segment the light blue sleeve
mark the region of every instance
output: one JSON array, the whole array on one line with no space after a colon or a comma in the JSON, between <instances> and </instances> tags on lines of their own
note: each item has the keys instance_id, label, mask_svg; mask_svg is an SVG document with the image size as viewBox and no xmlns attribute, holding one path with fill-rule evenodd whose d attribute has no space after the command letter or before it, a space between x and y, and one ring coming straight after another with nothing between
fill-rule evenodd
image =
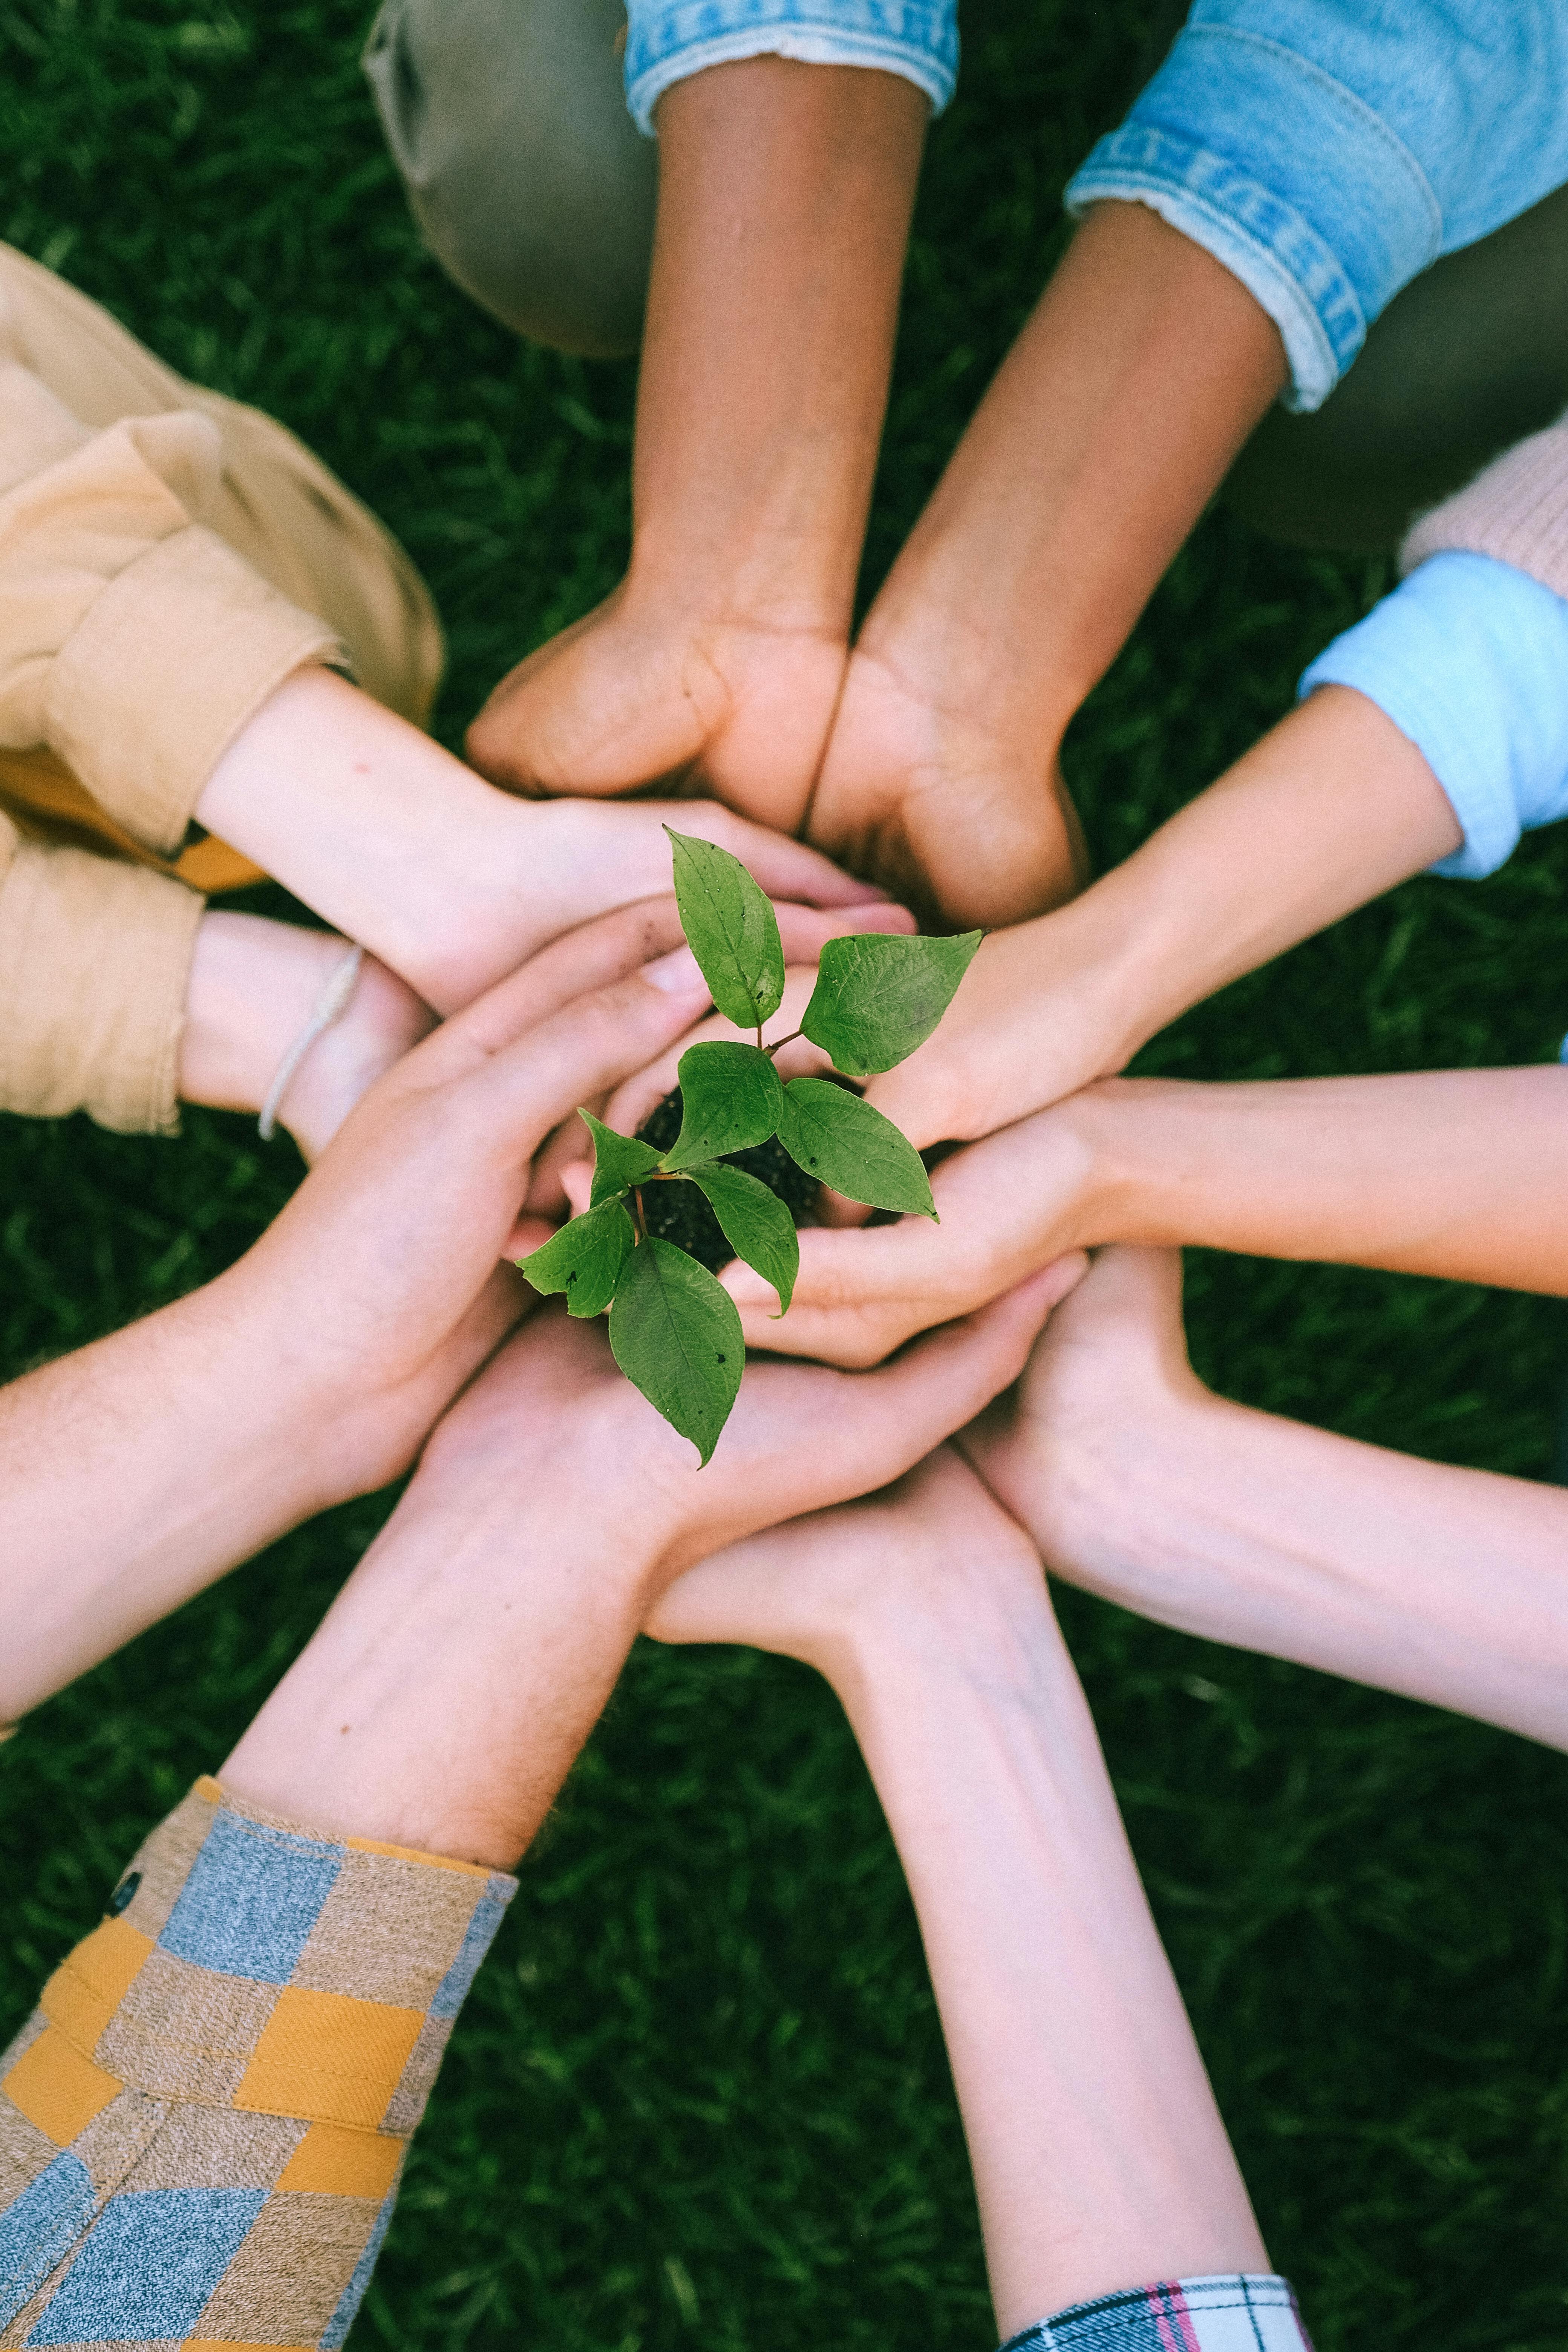
<instances>
[{"instance_id":1,"label":"light blue sleeve","mask_svg":"<svg viewBox=\"0 0 1568 2352\"><path fill-rule=\"evenodd\" d=\"M1366 617L1335 640L1303 674L1300 698L1328 683L1352 687L1376 703L1424 755L1454 808L1465 842L1431 870L1446 877L1480 879L1507 862L1522 832L1568 816L1568 603L1517 568L1484 555L1451 550L1426 561Z\"/></svg>"},{"instance_id":2,"label":"light blue sleeve","mask_svg":"<svg viewBox=\"0 0 1568 2352\"><path fill-rule=\"evenodd\" d=\"M1292 373L1286 406L1311 410L1321 404L1359 351L1368 327L1395 293L1439 256L1473 243L1568 180L1568 10L1560 0L1196 0L1183 32L1119 130L1099 142L1066 192L1073 214L1105 197L1142 201L1212 253L1245 284L1279 327Z\"/></svg>"},{"instance_id":3,"label":"light blue sleeve","mask_svg":"<svg viewBox=\"0 0 1568 2352\"><path fill-rule=\"evenodd\" d=\"M874 68L903 76L926 92L935 112L943 110L953 93L958 64L957 0L630 0L624 70L628 107L643 133L653 135L653 111L658 99L674 82L715 65L766 53L807 62Z\"/></svg>"}]
</instances>

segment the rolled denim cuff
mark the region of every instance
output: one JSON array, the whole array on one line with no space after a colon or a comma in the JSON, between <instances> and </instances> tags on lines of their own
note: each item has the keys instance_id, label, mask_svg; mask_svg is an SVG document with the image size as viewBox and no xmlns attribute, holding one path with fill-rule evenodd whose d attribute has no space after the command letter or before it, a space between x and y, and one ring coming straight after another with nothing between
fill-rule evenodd
<instances>
[{"instance_id":1,"label":"rolled denim cuff","mask_svg":"<svg viewBox=\"0 0 1568 2352\"><path fill-rule=\"evenodd\" d=\"M1202 246L1243 282L1280 329L1292 376L1284 405L1308 411L1320 405L1360 350L1368 326L1395 292L1437 256L1443 245L1443 210L1418 160L1378 112L1350 86L1283 42L1230 26L1205 24L1186 27L1119 131L1100 142L1065 192L1070 214L1107 199L1142 202Z\"/></svg>"},{"instance_id":2,"label":"rolled denim cuff","mask_svg":"<svg viewBox=\"0 0 1568 2352\"><path fill-rule=\"evenodd\" d=\"M1002 2352L1170 2352L1178 2346L1185 2352L1312 2352L1289 2283L1278 2274L1220 2274L1152 2284L1071 2306L1009 2338Z\"/></svg>"},{"instance_id":3,"label":"rolled denim cuff","mask_svg":"<svg viewBox=\"0 0 1568 2352\"><path fill-rule=\"evenodd\" d=\"M938 113L950 102L955 86L958 59L956 0L630 0L624 70L628 108L639 131L652 137L656 103L669 86L710 67L760 55L774 55L807 63L855 66L899 74L923 90Z\"/></svg>"},{"instance_id":4,"label":"rolled denim cuff","mask_svg":"<svg viewBox=\"0 0 1568 2352\"><path fill-rule=\"evenodd\" d=\"M1505 864L1523 831L1568 815L1568 603L1523 572L1485 555L1453 551L1429 558L1367 617L1336 639L1302 676L1300 697L1327 683L1351 686L1376 703L1425 757L1464 832L1462 846L1431 868L1445 878L1483 878Z\"/></svg>"}]
</instances>

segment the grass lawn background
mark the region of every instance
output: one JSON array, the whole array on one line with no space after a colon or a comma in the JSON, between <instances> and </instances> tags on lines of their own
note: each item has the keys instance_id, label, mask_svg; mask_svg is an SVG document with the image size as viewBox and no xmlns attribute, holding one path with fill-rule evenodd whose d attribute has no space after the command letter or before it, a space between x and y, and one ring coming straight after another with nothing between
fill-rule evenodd
<instances>
[{"instance_id":1,"label":"grass lawn background","mask_svg":"<svg viewBox=\"0 0 1568 2352\"><path fill-rule=\"evenodd\" d=\"M994 2342L962 2141L911 1914L878 1810L834 1700L806 1670L744 1653L669 1656L644 1644L560 1805L455 2042L355 2346L889 2352ZM1443 2346L1456 2352L1560 2352L1568 2336L1563 2214L1568 2171L1568 1857L1563 1759L1437 1714L1160 1632L1069 1593L1061 1601L1145 1874L1276 2261L1296 2280L1320 2352ZM482 319L418 250L355 63L370 10L356 0L19 0L0 6L1 235L100 299L171 363L284 417L389 520L427 573L450 629L449 741L500 670L605 593L624 561L633 372L522 348ZM42 1975L93 1921L132 1845L231 1743L388 1508L383 1496L305 1528L35 1717L0 1757L0 2040L21 2022ZM931 140L866 578L879 577L1058 248L1060 184L1123 100L1144 14L1126 0L966 0L963 89ZM1215 1079L1542 1059L1568 1024L1568 833L1559 829L1481 887L1421 880L1205 1006L1154 1043L1140 1067ZM1198 1367L1229 1395L1436 1458L1539 1475L1568 1358L1568 1318L1555 1303L1325 1268L1193 1258L1189 1318ZM85 1122L0 1121L0 1374L71 1347L208 1278L249 1243L298 1180L293 1151L236 1118L194 1113L177 1143L110 1137ZM1286 708L1301 665L1388 584L1388 567L1283 555L1219 514L1205 522L1069 740L1069 771L1100 860L1120 857Z\"/></svg>"}]
</instances>

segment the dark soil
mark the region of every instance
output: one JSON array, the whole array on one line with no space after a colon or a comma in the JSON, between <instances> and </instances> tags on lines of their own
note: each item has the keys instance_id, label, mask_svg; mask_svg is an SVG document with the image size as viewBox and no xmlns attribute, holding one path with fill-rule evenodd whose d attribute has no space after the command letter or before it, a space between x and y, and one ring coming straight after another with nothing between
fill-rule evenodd
<instances>
[{"instance_id":1,"label":"dark soil","mask_svg":"<svg viewBox=\"0 0 1568 2352\"><path fill-rule=\"evenodd\" d=\"M640 1192L647 1231L680 1246L714 1274L736 1256L704 1195L691 1182L657 1182L645 1185ZM788 1207L798 1228L814 1212L820 1189L817 1181L800 1170L775 1137L761 1145L723 1157L725 1161L765 1183ZM639 1139L664 1152L675 1143L681 1123L683 1100L679 1087L668 1095L637 1131Z\"/></svg>"}]
</instances>

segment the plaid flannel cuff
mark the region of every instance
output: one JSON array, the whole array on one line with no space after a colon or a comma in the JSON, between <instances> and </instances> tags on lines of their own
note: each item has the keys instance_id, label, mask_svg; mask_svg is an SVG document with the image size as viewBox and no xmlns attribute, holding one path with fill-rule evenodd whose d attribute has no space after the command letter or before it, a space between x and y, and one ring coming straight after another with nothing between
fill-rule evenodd
<instances>
[{"instance_id":1,"label":"plaid flannel cuff","mask_svg":"<svg viewBox=\"0 0 1568 2352\"><path fill-rule=\"evenodd\" d=\"M421 2117L457 2014L517 1885L508 1875L361 1839L334 1840L241 1808L205 1778L139 1850L100 1926L71 1953L45 1987L38 2008L0 2062L0 2345L84 2347L250 2347L253 2352L309 2352L343 2343L389 2224L408 2140Z\"/></svg>"},{"instance_id":2,"label":"plaid flannel cuff","mask_svg":"<svg viewBox=\"0 0 1568 2352\"><path fill-rule=\"evenodd\" d=\"M1011 2337L1002 2352L1312 2352L1289 2283L1279 2275L1221 2274L1148 2285L1072 2306Z\"/></svg>"}]
</instances>

